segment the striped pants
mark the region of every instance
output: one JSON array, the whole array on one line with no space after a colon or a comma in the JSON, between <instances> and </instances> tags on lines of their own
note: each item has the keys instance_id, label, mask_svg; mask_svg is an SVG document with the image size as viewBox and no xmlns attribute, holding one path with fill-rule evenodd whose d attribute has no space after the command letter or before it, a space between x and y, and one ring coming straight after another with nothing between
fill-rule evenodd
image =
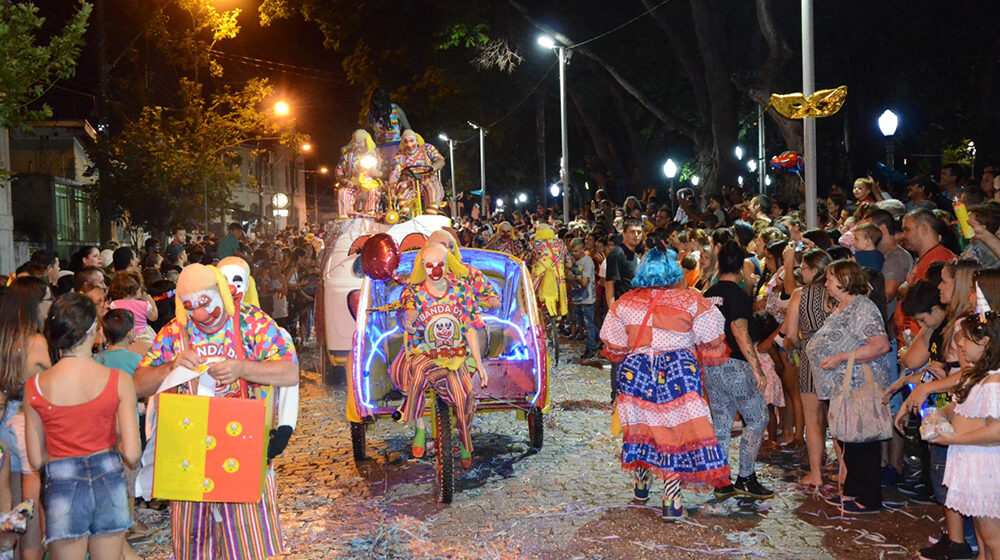
<instances>
[{"instance_id":1,"label":"striped pants","mask_svg":"<svg viewBox=\"0 0 1000 560\"><path fill-rule=\"evenodd\" d=\"M376 188L367 191L359 187L351 186L346 187L342 187L337 190L338 211L341 218L354 216L357 213L356 208L356 201L362 200L362 213L371 214L375 213L379 199L379 192Z\"/></svg>"},{"instance_id":2,"label":"striped pants","mask_svg":"<svg viewBox=\"0 0 1000 560\"><path fill-rule=\"evenodd\" d=\"M276 493L276 479L274 471L270 470L265 478L265 486L260 502L254 504L246 503L221 503L172 501L170 505L173 554L174 560L260 560L283 553L283 547Z\"/></svg>"},{"instance_id":3,"label":"striped pants","mask_svg":"<svg viewBox=\"0 0 1000 560\"><path fill-rule=\"evenodd\" d=\"M441 183L434 173L423 178L421 182L421 186L424 192L424 212L428 214L437 214L445 194L443 187Z\"/></svg>"},{"instance_id":4,"label":"striped pants","mask_svg":"<svg viewBox=\"0 0 1000 560\"><path fill-rule=\"evenodd\" d=\"M471 429L476 406L475 395L472 385L471 374L464 365L456 371L438 366L423 354L414 354L408 359L409 379L408 393L403 413L406 421L411 422L423 414L425 403L425 392L429 389L434 389L454 410L462 443L467 451L472 452Z\"/></svg>"}]
</instances>

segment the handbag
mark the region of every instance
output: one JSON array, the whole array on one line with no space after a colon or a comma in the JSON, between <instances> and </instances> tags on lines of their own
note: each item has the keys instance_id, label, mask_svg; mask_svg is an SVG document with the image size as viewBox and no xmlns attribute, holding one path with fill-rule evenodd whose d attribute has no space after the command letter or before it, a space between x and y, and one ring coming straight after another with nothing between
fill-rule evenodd
<instances>
[{"instance_id":1,"label":"handbag","mask_svg":"<svg viewBox=\"0 0 1000 560\"><path fill-rule=\"evenodd\" d=\"M866 363L861 366L864 373L864 384L859 388L851 388L856 351L850 351L840 394L832 395L829 404L828 422L831 436L835 439L845 442L858 443L891 439L893 427L889 408L881 403L881 392L874 382L871 369Z\"/></svg>"}]
</instances>

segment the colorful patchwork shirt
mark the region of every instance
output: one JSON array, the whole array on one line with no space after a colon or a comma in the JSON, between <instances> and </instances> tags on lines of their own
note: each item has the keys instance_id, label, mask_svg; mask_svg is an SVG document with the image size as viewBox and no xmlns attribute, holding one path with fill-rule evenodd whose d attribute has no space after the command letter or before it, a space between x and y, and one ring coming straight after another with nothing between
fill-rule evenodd
<instances>
[{"instance_id":1,"label":"colorful patchwork shirt","mask_svg":"<svg viewBox=\"0 0 1000 560\"><path fill-rule=\"evenodd\" d=\"M183 347L182 337L186 337L187 346L209 361L220 361L226 359L245 359L259 362L281 360L297 363L297 356L293 342L284 335L273 319L258 308L249 306L240 306L240 331L243 348L241 353L231 344L234 332L232 316L223 328L212 334L205 334L198 330L190 320L185 328L175 319L166 324L158 333L150 349L140 363L138 367L157 366L172 362ZM228 386L216 387L216 395L231 398L261 398L265 396L260 385L252 384L241 379ZM194 394L197 389L197 379L177 388L179 393Z\"/></svg>"},{"instance_id":2,"label":"colorful patchwork shirt","mask_svg":"<svg viewBox=\"0 0 1000 560\"><path fill-rule=\"evenodd\" d=\"M423 284L409 284L402 292L400 300L404 310L416 310L418 314L414 324L416 332L408 335L408 348L411 353L421 353L427 355L435 364L455 371L465 362L469 354L465 336L474 321L479 320L479 309L475 302L476 297L468 283L463 281L451 281L447 291L441 298L436 298L428 292Z\"/></svg>"},{"instance_id":3,"label":"colorful patchwork shirt","mask_svg":"<svg viewBox=\"0 0 1000 560\"><path fill-rule=\"evenodd\" d=\"M439 152L436 147L429 143L418 145L416 150L411 154L407 154L402 150L394 157L394 167L389 179L389 183L394 183L399 181L402 170L408 167L418 165L430 165L436 161L443 160L443 156Z\"/></svg>"}]
</instances>

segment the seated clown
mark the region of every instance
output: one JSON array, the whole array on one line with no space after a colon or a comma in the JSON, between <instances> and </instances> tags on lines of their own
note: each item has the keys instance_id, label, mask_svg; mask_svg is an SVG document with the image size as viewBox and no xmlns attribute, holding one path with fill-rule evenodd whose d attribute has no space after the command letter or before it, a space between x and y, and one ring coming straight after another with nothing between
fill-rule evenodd
<instances>
[{"instance_id":1,"label":"seated clown","mask_svg":"<svg viewBox=\"0 0 1000 560\"><path fill-rule=\"evenodd\" d=\"M442 245L436 243L425 246L416 257L409 285L402 291L401 300L404 315L403 328L406 334L404 346L405 358L400 364L404 370L394 375L394 380L406 388L406 401L402 409L402 418L409 422L415 422L422 417L425 406L425 392L432 388L453 408L460 433L460 459L464 468L470 468L472 461L471 427L476 406L475 393L472 382L475 371L479 372L481 386L486 388L488 377L481 360L479 342L471 325L479 320L478 310L472 295L464 282L454 280L450 273L463 278L467 272L464 266ZM414 457L422 457L426 439L426 430L419 424L413 444Z\"/></svg>"},{"instance_id":2,"label":"seated clown","mask_svg":"<svg viewBox=\"0 0 1000 560\"><path fill-rule=\"evenodd\" d=\"M405 130L402 134L401 149L394 158L392 171L389 178L389 184L393 186L396 198L396 204L401 214L412 215L411 209L414 205L414 198L423 195L423 212L429 214L437 214L444 197L444 190L435 172L444 168L444 158L432 144L425 143L422 137L411 130ZM408 169L416 178L408 179L403 172Z\"/></svg>"},{"instance_id":3,"label":"seated clown","mask_svg":"<svg viewBox=\"0 0 1000 560\"><path fill-rule=\"evenodd\" d=\"M376 212L381 193L378 179L382 174L379 156L372 139L367 131L360 129L354 132L350 143L342 148L342 156L335 173L339 186L337 192L338 212L341 219L358 215L357 209L360 204L362 215L372 215Z\"/></svg>"}]
</instances>

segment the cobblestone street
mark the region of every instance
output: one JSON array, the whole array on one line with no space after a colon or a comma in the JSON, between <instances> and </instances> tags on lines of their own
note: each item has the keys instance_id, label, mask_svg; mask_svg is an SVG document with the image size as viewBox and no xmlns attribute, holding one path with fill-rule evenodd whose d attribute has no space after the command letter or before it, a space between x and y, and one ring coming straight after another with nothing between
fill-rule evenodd
<instances>
[{"instance_id":1,"label":"cobblestone street","mask_svg":"<svg viewBox=\"0 0 1000 560\"><path fill-rule=\"evenodd\" d=\"M657 508L631 505L630 477L621 472L617 456L621 441L609 434L608 374L597 361L591 365L563 364L551 375L552 411L545 417L545 446L537 453L529 449L527 423L510 412L478 415L474 424L475 460L472 469L457 472L455 503L447 507L435 503L434 452L417 461L409 456L411 430L383 420L368 429L368 460L357 466L352 458L349 428L344 416L344 387L325 388L315 370L315 346L302 352L302 400L298 427L287 450L276 461L287 558L709 558L912 558L930 535L939 533L940 507L907 505L882 514L840 520L836 509L793 485L800 474L789 457L776 454L764 458L757 469L762 482L778 491L776 497L755 507L685 491L683 497L689 516L681 525L662 524ZM151 533L130 538L140 554L152 559L169 556L166 510L139 509L141 519L150 525ZM581 349L571 345L563 358L575 358ZM894 490L886 493L887 502L903 502ZM738 438L733 440L732 454L737 455ZM650 506L660 503L651 495Z\"/></svg>"}]
</instances>

